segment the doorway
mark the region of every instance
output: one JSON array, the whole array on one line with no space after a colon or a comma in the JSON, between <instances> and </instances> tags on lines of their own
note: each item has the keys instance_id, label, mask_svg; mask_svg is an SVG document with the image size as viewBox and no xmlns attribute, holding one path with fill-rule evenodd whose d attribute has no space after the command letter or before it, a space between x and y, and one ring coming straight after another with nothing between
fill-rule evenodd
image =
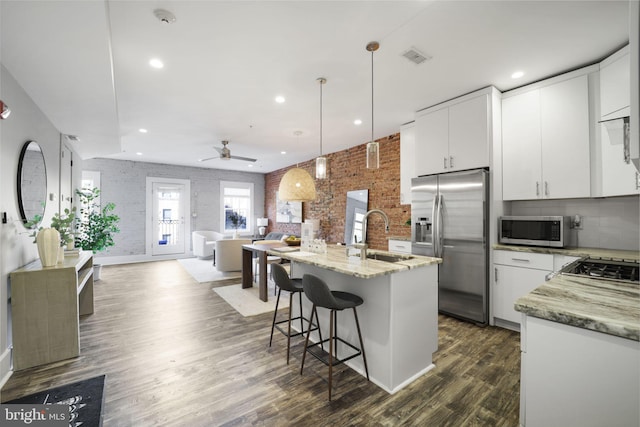
<instances>
[{"instance_id":1,"label":"doorway","mask_svg":"<svg viewBox=\"0 0 640 427\"><path fill-rule=\"evenodd\" d=\"M189 214L190 204L190 180L147 177L147 193L149 197L147 204L147 210L150 214L147 226L147 238L152 256L165 255L186 255L189 249L189 243L190 218Z\"/></svg>"}]
</instances>

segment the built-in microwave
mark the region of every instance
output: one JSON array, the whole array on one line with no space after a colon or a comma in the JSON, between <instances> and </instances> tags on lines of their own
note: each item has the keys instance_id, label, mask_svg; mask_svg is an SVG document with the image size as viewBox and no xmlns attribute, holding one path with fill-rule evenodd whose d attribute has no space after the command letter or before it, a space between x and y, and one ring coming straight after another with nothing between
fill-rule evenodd
<instances>
[{"instance_id":1,"label":"built-in microwave","mask_svg":"<svg viewBox=\"0 0 640 427\"><path fill-rule=\"evenodd\" d=\"M499 218L498 231L499 229L499 242L505 244L512 244L532 246L559 247L565 247L569 242L570 217L566 216L504 216Z\"/></svg>"}]
</instances>

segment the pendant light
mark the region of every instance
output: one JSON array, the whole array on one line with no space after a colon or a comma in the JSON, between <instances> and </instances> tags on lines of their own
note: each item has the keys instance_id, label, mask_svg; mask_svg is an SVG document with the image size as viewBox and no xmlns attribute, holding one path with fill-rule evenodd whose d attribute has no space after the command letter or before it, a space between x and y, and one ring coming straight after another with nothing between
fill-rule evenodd
<instances>
[{"instance_id":1,"label":"pendant light","mask_svg":"<svg viewBox=\"0 0 640 427\"><path fill-rule=\"evenodd\" d=\"M326 79L321 77L316 80L320 83L320 156L316 158L316 179L326 179L327 175L327 157L323 156L322 147L322 86L326 83Z\"/></svg>"},{"instance_id":2,"label":"pendant light","mask_svg":"<svg viewBox=\"0 0 640 427\"><path fill-rule=\"evenodd\" d=\"M379 169L379 143L374 138L374 90L373 57L373 53L379 49L379 42L373 41L367 44L366 49L367 51L371 52L371 95L372 99L371 106L371 141L366 144L366 169Z\"/></svg>"},{"instance_id":3,"label":"pendant light","mask_svg":"<svg viewBox=\"0 0 640 427\"><path fill-rule=\"evenodd\" d=\"M287 171L282 178L279 185L278 196L281 201L299 202L312 201L316 199L316 192L314 180L307 171L296 166L296 167ZM296 130L295 135L299 137L302 132Z\"/></svg>"}]
</instances>

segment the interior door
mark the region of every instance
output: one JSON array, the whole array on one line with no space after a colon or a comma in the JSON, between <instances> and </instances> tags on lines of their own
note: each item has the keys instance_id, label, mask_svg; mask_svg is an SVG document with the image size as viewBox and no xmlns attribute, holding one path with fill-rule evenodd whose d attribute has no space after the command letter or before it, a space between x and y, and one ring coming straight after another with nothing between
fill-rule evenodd
<instances>
[{"instance_id":1,"label":"interior door","mask_svg":"<svg viewBox=\"0 0 640 427\"><path fill-rule=\"evenodd\" d=\"M151 180L151 231L150 235L152 255L182 255L188 251L188 229L189 225L188 216L190 203L189 196L189 182L184 180Z\"/></svg>"},{"instance_id":2,"label":"interior door","mask_svg":"<svg viewBox=\"0 0 640 427\"><path fill-rule=\"evenodd\" d=\"M72 151L63 143L61 144L60 159L60 187L59 192L60 196L59 203L59 208L61 213L66 209L71 209L73 199L72 176Z\"/></svg>"}]
</instances>

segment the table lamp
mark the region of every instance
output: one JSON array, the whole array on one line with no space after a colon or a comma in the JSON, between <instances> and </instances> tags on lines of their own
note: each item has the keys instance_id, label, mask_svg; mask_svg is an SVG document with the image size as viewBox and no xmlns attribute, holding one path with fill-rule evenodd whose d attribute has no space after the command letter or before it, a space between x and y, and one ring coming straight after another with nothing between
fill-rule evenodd
<instances>
[{"instance_id":1,"label":"table lamp","mask_svg":"<svg viewBox=\"0 0 640 427\"><path fill-rule=\"evenodd\" d=\"M258 230L261 237L265 236L266 228L268 225L268 218L258 218L257 221Z\"/></svg>"}]
</instances>

